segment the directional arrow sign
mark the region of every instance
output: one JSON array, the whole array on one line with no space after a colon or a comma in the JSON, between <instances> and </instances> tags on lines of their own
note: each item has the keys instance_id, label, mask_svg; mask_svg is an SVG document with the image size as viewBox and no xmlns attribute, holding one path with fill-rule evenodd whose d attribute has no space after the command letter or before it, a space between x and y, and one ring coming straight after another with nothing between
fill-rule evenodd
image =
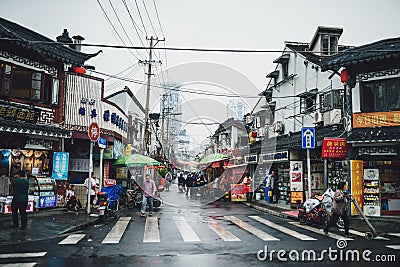
<instances>
[{"instance_id":1,"label":"directional arrow sign","mask_svg":"<svg viewBox=\"0 0 400 267\"><path fill-rule=\"evenodd\" d=\"M302 144L302 149L314 149L315 147L315 128L311 127L304 127L301 132Z\"/></svg>"}]
</instances>

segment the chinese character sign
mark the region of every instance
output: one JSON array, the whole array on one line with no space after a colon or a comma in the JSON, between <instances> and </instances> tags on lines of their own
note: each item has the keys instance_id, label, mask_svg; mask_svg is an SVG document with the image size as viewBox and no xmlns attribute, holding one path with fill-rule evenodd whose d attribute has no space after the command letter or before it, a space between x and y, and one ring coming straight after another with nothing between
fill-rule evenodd
<instances>
[{"instance_id":1,"label":"chinese character sign","mask_svg":"<svg viewBox=\"0 0 400 267\"><path fill-rule=\"evenodd\" d=\"M345 138L324 138L323 143L322 149L322 153L321 157L324 158L346 158L348 153L348 144Z\"/></svg>"},{"instance_id":2,"label":"chinese character sign","mask_svg":"<svg viewBox=\"0 0 400 267\"><path fill-rule=\"evenodd\" d=\"M53 165L52 178L54 178L60 180L67 180L68 176L69 153L65 152L55 152L53 158Z\"/></svg>"},{"instance_id":3,"label":"chinese character sign","mask_svg":"<svg viewBox=\"0 0 400 267\"><path fill-rule=\"evenodd\" d=\"M361 208L362 210L363 206L363 161L361 160L351 160L350 162L351 184L351 194L353 197L357 202ZM358 211L352 202L351 207L351 215L356 215L360 213Z\"/></svg>"},{"instance_id":4,"label":"chinese character sign","mask_svg":"<svg viewBox=\"0 0 400 267\"><path fill-rule=\"evenodd\" d=\"M352 115L353 119L353 128L367 128L371 127L388 126L400 126L400 112L398 111L394 111L392 112L383 112L361 113L356 113Z\"/></svg>"}]
</instances>

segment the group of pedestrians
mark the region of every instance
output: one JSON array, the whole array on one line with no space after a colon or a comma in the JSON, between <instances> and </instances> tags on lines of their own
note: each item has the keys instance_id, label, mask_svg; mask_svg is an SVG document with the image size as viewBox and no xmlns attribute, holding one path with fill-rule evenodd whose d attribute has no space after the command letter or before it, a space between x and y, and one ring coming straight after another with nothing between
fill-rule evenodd
<instances>
[{"instance_id":1,"label":"group of pedestrians","mask_svg":"<svg viewBox=\"0 0 400 267\"><path fill-rule=\"evenodd\" d=\"M230 191L231 187L231 183L223 176L218 177L211 179L205 174L197 172L179 172L177 175L178 183L178 187L180 192L184 192L188 199L189 197L197 196L203 198L210 198L214 199L216 198L220 198Z\"/></svg>"}]
</instances>

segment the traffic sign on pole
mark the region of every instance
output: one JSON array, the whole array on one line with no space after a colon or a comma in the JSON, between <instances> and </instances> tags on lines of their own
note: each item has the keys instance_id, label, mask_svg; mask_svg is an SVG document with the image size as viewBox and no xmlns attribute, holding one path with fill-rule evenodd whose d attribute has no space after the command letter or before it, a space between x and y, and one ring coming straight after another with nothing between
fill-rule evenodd
<instances>
[{"instance_id":1,"label":"traffic sign on pole","mask_svg":"<svg viewBox=\"0 0 400 267\"><path fill-rule=\"evenodd\" d=\"M303 127L301 132L302 144L302 149L314 149L315 147L315 128L313 127Z\"/></svg>"},{"instance_id":2,"label":"traffic sign on pole","mask_svg":"<svg viewBox=\"0 0 400 267\"><path fill-rule=\"evenodd\" d=\"M91 141L95 142L99 139L100 135L100 129L97 123L91 123L88 129L88 135Z\"/></svg>"}]
</instances>

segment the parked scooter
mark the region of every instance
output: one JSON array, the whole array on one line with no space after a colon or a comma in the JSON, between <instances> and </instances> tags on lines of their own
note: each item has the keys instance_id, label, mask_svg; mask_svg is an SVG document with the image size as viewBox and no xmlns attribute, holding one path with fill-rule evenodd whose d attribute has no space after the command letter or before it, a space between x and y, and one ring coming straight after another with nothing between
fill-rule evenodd
<instances>
[{"instance_id":1,"label":"parked scooter","mask_svg":"<svg viewBox=\"0 0 400 267\"><path fill-rule=\"evenodd\" d=\"M333 203L333 199L334 193L329 187L328 189L322 196L316 195L312 198L306 200L302 207L298 208L298 217L300 223L305 224L311 225L315 223L326 225L329 220ZM344 221L340 218L336 223L339 228L344 228Z\"/></svg>"},{"instance_id":2,"label":"parked scooter","mask_svg":"<svg viewBox=\"0 0 400 267\"><path fill-rule=\"evenodd\" d=\"M106 220L110 218L115 219L117 218L117 213L119 209L119 197L122 195L123 191L122 187L119 185L115 185L113 186L107 187L103 187L101 192L98 192L97 196L98 200L97 202L98 206L98 215L100 219L104 219Z\"/></svg>"}]
</instances>

